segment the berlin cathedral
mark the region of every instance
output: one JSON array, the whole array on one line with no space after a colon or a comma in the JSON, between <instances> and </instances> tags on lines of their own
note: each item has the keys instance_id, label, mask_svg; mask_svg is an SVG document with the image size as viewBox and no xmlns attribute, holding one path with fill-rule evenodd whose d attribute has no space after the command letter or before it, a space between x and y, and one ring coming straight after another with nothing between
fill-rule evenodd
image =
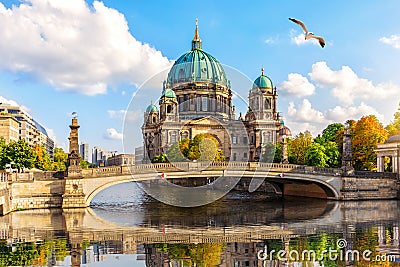
<instances>
[{"instance_id":1,"label":"berlin cathedral","mask_svg":"<svg viewBox=\"0 0 400 267\"><path fill-rule=\"evenodd\" d=\"M196 27L192 43L191 50L185 53L176 60L163 84L162 92L158 102L159 107L153 104L149 105L145 111L142 129L144 144L144 160L150 160L156 156L166 153L173 144L185 138L192 138L201 133L208 133L215 137L226 159L232 161L256 161L260 160L267 144L280 142L291 135L290 130L284 125L277 109L277 91L270 78L265 75L263 68L260 76L255 80L248 96L249 104L246 116L240 115L237 119L235 111L235 107L232 103L232 94L230 82L227 78L224 70L218 60L202 49L202 42L199 36L198 25L196 20Z\"/></svg>"}]
</instances>

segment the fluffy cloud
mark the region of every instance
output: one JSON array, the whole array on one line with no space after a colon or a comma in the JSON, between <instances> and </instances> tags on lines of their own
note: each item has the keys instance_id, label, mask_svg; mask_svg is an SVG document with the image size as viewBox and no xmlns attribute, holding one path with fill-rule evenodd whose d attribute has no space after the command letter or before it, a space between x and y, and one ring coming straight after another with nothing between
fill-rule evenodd
<instances>
[{"instance_id":1,"label":"fluffy cloud","mask_svg":"<svg viewBox=\"0 0 400 267\"><path fill-rule=\"evenodd\" d=\"M291 31L290 34L291 42L299 46L300 45L311 44L315 45L320 46L318 40L313 38L308 40L305 40L305 34L303 33L299 34L298 35L296 31Z\"/></svg>"},{"instance_id":2,"label":"fluffy cloud","mask_svg":"<svg viewBox=\"0 0 400 267\"><path fill-rule=\"evenodd\" d=\"M398 49L400 49L400 35L392 35L389 37L383 37L378 40L381 42L390 45L395 48Z\"/></svg>"},{"instance_id":3,"label":"fluffy cloud","mask_svg":"<svg viewBox=\"0 0 400 267\"><path fill-rule=\"evenodd\" d=\"M307 78L299 74L295 73L289 73L287 81L282 82L280 86L281 92L286 95L293 95L297 97L301 97L308 96L314 94L315 90L315 86L309 82Z\"/></svg>"},{"instance_id":4,"label":"fluffy cloud","mask_svg":"<svg viewBox=\"0 0 400 267\"><path fill-rule=\"evenodd\" d=\"M123 139L123 135L122 133L118 133L116 129L112 128L108 128L107 130L106 128L106 133L104 134L104 138L108 140L121 140Z\"/></svg>"},{"instance_id":5,"label":"fluffy cloud","mask_svg":"<svg viewBox=\"0 0 400 267\"><path fill-rule=\"evenodd\" d=\"M302 123L304 122L309 123L326 123L327 121L323 113L313 108L309 100L305 99L298 105L297 109L292 101L291 103L290 101L287 113L291 121Z\"/></svg>"},{"instance_id":6,"label":"fluffy cloud","mask_svg":"<svg viewBox=\"0 0 400 267\"><path fill-rule=\"evenodd\" d=\"M7 99L2 96L0 96L0 105L1 103L6 104L8 104L12 106L18 106L25 112L29 114L30 109L28 107L21 105L19 105L16 101Z\"/></svg>"},{"instance_id":7,"label":"fluffy cloud","mask_svg":"<svg viewBox=\"0 0 400 267\"><path fill-rule=\"evenodd\" d=\"M139 84L155 73L166 68L172 63L158 51L149 45L136 40L130 33L127 22L123 14L114 9L106 7L102 2L96 1L90 6L83 0L58 1L54 0L28 0L8 10L0 1L0 35L3 39L0 43L0 69L33 74L60 90L73 91L88 95L102 94L107 92L107 87L123 82Z\"/></svg>"},{"instance_id":8,"label":"fluffy cloud","mask_svg":"<svg viewBox=\"0 0 400 267\"><path fill-rule=\"evenodd\" d=\"M313 64L311 73L309 73L310 78L323 88L332 88L332 94L343 103L347 105L351 105L355 99L367 99L374 98L385 99L395 95L399 92L400 88L394 84L388 83L382 83L374 85L371 81L360 77L348 66L342 66L341 70L335 71L329 68L325 62L318 62Z\"/></svg>"},{"instance_id":9,"label":"fluffy cloud","mask_svg":"<svg viewBox=\"0 0 400 267\"><path fill-rule=\"evenodd\" d=\"M344 107L340 106L335 106L334 108L326 110L326 118L332 121L338 122L342 122L342 123L349 119L359 120L362 116L370 115L374 115L381 121L383 121L384 117L384 116L377 111L374 107L369 106L362 102L361 103L361 104L357 106Z\"/></svg>"}]
</instances>

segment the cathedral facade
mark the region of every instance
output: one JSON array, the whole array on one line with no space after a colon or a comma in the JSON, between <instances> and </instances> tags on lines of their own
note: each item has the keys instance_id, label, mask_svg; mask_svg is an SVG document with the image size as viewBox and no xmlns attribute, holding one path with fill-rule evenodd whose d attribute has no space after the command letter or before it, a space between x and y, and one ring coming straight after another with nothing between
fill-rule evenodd
<instances>
[{"instance_id":1,"label":"cathedral facade","mask_svg":"<svg viewBox=\"0 0 400 267\"><path fill-rule=\"evenodd\" d=\"M202 42L199 36L197 21L191 49L176 60L163 84L161 96L158 102L158 107L154 104L149 105L144 114L144 122L142 128L144 144L144 160L148 161L157 156L167 152L174 143L186 138L192 138L201 133L207 133L213 135L218 142L219 147L227 160L236 161L257 161L261 158L267 143L277 143L286 135L290 135L290 130L284 126L277 110L277 91L270 78L265 75L263 68L260 76L254 82L252 88L249 88L249 104L247 113L244 117L240 115L237 119L232 99L231 86L223 68L217 59L202 49Z\"/></svg>"}]
</instances>

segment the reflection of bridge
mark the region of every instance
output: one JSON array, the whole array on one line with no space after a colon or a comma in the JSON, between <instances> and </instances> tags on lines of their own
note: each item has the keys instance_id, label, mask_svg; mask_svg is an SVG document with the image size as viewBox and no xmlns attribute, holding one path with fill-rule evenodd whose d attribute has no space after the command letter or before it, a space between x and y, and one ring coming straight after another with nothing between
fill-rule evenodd
<instances>
[{"instance_id":1,"label":"reflection of bridge","mask_svg":"<svg viewBox=\"0 0 400 267\"><path fill-rule=\"evenodd\" d=\"M320 232L327 233L341 233L348 242L352 241L356 233L356 228L364 224L372 224L378 227L379 246L387 249L389 246L399 244L399 220L400 216L399 203L395 201L368 201L364 202L334 202L334 207L316 217L314 209L304 204L307 219L302 220L295 216L287 214L297 210L280 207L277 211L266 214L262 221L270 221L271 216L279 210L283 211L288 217L280 219L286 224L279 222L271 224L250 225L234 224L197 227L183 227L178 224L171 223L166 217L156 224L146 223L155 221L152 216L159 218L159 214L149 214L150 218L144 219L144 226L123 226L108 221L95 214L92 209L70 209L66 210L54 209L15 212L0 218L0 239L12 241L12 240L33 241L63 237L67 238L71 248L73 266L79 266L82 246L83 241L104 242L115 242L121 245L121 253L136 253L137 246L142 244L165 243L213 243L218 242L225 243L242 242L246 243L257 242L269 239L287 240L299 236L315 234ZM393 232L392 243L388 244L385 238L385 232L389 227ZM247 217L252 215L253 211L249 211L242 214L229 213L234 217ZM206 222L212 208L201 213L202 221ZM178 208L166 207L171 213ZM180 220L190 220L184 215ZM318 210L325 210L322 206ZM293 218L292 222L289 218Z\"/></svg>"},{"instance_id":2,"label":"reflection of bridge","mask_svg":"<svg viewBox=\"0 0 400 267\"><path fill-rule=\"evenodd\" d=\"M381 173L365 172L359 175L346 176L342 174L341 169L321 168L298 165L245 162L213 163L208 165L202 162L183 162L173 164L165 163L132 165L134 166L115 166L82 170L82 177L66 177L56 178L56 173L45 172L37 173L8 174L7 179L0 183L1 190L0 203L4 213L14 210L23 209L57 207L69 208L74 207L87 207L95 195L102 190L116 184L134 181L153 181L166 182L158 176L163 172L169 180L175 181L184 178L198 185L200 180L205 181L209 178L217 178L221 176L263 179L270 184L278 195L290 195L331 199L337 200L392 199L396 198L398 193L398 179L390 173Z\"/></svg>"}]
</instances>

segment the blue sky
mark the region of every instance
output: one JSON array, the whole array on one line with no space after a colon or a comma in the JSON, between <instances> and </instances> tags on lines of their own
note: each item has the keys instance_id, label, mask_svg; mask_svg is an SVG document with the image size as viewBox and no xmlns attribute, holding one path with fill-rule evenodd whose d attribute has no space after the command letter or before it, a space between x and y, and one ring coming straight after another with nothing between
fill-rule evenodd
<instances>
[{"instance_id":1,"label":"blue sky","mask_svg":"<svg viewBox=\"0 0 400 267\"><path fill-rule=\"evenodd\" d=\"M375 114L385 125L391 120L400 100L400 25L397 18L400 13L400 4L397 0L389 1L250 1L234 4L230 1L203 1L195 4L185 1L108 1L98 2L78 0L60 1L53 0L0 1L0 102L15 102L28 110L30 114L45 126L60 146L66 148L71 113L76 110L81 125L80 140L105 149L123 151L122 141L123 119L133 95L146 80L166 69L181 55L190 49L196 18L199 19L200 36L203 42L203 49L215 57L223 64L236 69L251 81L259 77L261 65L279 91L278 106L287 126L291 128L294 134L309 129L315 136L331 122L343 122L348 119L358 119L364 115ZM133 145L141 145L140 126L142 122L142 113L151 100L156 101L162 89L162 75L158 75L136 94L129 115L137 133L133 137ZM326 38L327 45L323 48L311 41L303 42L301 28L288 20L289 16L305 22L309 30ZM232 83L232 88L247 100L248 89Z\"/></svg>"}]
</instances>

